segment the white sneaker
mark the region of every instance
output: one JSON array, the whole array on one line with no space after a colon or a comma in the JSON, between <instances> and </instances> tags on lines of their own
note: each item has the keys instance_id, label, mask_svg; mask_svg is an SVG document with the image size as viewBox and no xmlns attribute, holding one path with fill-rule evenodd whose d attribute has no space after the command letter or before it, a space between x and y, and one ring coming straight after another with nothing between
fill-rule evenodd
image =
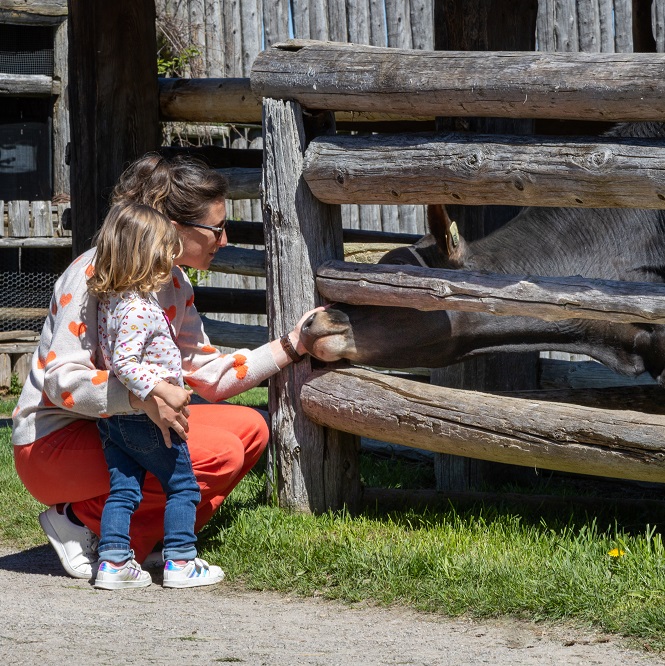
<instances>
[{"instance_id":1,"label":"white sneaker","mask_svg":"<svg viewBox=\"0 0 665 666\"><path fill-rule=\"evenodd\" d=\"M131 559L119 567L107 561L101 561L94 584L94 588L111 590L125 588L148 587L152 582L150 574L142 570L141 567L135 560Z\"/></svg>"},{"instance_id":2,"label":"white sneaker","mask_svg":"<svg viewBox=\"0 0 665 666\"><path fill-rule=\"evenodd\" d=\"M66 511L69 504L65 504L61 514L54 505L39 515L39 522L50 543L55 550L65 571L73 578L88 579L92 578L93 566L97 560L96 550L98 541L97 536L85 526L80 526L71 522L67 516Z\"/></svg>"},{"instance_id":3,"label":"white sneaker","mask_svg":"<svg viewBox=\"0 0 665 666\"><path fill-rule=\"evenodd\" d=\"M212 585L217 583L224 579L225 574L220 567L214 565L210 565L205 561L199 558L188 561L184 566L179 566L171 560L167 560L164 567L164 575L163 586L171 588L181 588Z\"/></svg>"}]
</instances>

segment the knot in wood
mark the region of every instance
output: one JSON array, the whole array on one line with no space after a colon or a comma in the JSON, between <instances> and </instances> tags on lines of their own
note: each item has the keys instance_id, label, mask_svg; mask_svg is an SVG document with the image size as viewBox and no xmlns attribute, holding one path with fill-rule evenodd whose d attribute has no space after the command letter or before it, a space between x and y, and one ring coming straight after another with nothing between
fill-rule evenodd
<instances>
[{"instance_id":1,"label":"knot in wood","mask_svg":"<svg viewBox=\"0 0 665 666\"><path fill-rule=\"evenodd\" d=\"M611 157L611 153L607 151L595 151L589 155L588 161L590 166L594 168L599 168L605 165L609 161Z\"/></svg>"},{"instance_id":2,"label":"knot in wood","mask_svg":"<svg viewBox=\"0 0 665 666\"><path fill-rule=\"evenodd\" d=\"M334 172L334 176L335 180L338 184L343 185L345 182L345 173L341 170L335 170Z\"/></svg>"}]
</instances>

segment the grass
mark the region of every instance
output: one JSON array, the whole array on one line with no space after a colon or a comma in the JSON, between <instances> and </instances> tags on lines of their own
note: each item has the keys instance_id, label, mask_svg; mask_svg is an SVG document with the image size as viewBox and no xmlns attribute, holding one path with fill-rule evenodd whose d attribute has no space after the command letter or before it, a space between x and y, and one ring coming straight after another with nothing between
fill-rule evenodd
<instances>
[{"instance_id":1,"label":"grass","mask_svg":"<svg viewBox=\"0 0 665 666\"><path fill-rule=\"evenodd\" d=\"M364 600L382 604L399 604L451 616L465 615L481 618L503 616L542 621L564 620L633 638L638 646L655 651L665 651L665 550L660 532L654 527L636 521L628 528L589 516L580 511L542 513L479 503L463 510L452 505L441 511L366 512L354 518L344 511L316 516L293 513L265 504L265 474L255 470L244 479L201 534L203 556L223 566L229 579L254 589L269 589L354 602ZM22 547L46 542L35 519L41 506L30 498L14 474L8 428L0 429L0 541ZM430 483L413 464L364 456L361 468L365 482L395 487Z\"/></svg>"}]
</instances>

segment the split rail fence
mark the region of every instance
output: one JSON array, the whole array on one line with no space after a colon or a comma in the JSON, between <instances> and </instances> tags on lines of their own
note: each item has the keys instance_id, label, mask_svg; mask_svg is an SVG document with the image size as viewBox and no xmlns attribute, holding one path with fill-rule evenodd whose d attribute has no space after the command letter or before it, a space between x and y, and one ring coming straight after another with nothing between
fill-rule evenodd
<instances>
[{"instance_id":1,"label":"split rail fence","mask_svg":"<svg viewBox=\"0 0 665 666\"><path fill-rule=\"evenodd\" d=\"M665 287L578 280L579 308L570 309L571 280L519 279L520 298L505 300L505 276L486 276L467 297L470 275L464 272L342 263L341 203L505 203L550 206L665 208L665 146L656 140L579 139L445 134L335 136L333 114L343 110L362 113L386 108L403 113L424 112L439 116L470 116L665 121L663 106L665 56L658 54L423 52L293 40L266 50L255 61L250 78L255 95L264 97L264 203L271 337L289 329L301 313L325 299L363 304L405 304L422 309L467 309L559 319L575 316L611 321L665 323ZM351 433L425 449L501 462L620 478L665 482L665 415L596 405L550 402L552 395L533 393L525 399L418 384L357 368L312 369L307 360L278 375L271 389L276 482L281 503L306 511L360 505L357 443Z\"/></svg>"}]
</instances>

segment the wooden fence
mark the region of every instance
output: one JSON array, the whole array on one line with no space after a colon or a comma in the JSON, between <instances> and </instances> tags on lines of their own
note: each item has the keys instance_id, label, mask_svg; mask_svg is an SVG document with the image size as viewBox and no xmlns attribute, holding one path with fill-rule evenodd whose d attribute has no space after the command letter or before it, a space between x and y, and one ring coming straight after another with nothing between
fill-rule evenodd
<instances>
[{"instance_id":1,"label":"wooden fence","mask_svg":"<svg viewBox=\"0 0 665 666\"><path fill-rule=\"evenodd\" d=\"M630 196L636 182L644 181L648 165L665 157L660 142L635 140L603 142L591 137L572 146L559 139L558 160L543 174L518 187L515 176L537 151L519 152L533 140L522 137L473 137L469 154L464 152L465 139L454 135L343 137L313 132L307 107L328 114L350 106L363 112L373 110L376 98L405 98L422 89L420 104L438 115L450 114L462 98L464 107L482 106L484 114L496 117L513 114L516 100L529 107L527 113L555 119L560 113L577 118L603 114L605 102L593 79L567 77L565 94L551 94L562 86L561 66L572 72L584 70L591 61L587 53L538 56L532 54L420 52L295 41L266 50L254 61L252 88L264 96L265 142L264 180L266 244L268 251L268 303L273 303L271 336L289 328L300 313L316 304L316 289L330 300L380 304L407 302L421 308L466 308L469 304L456 304L454 285L469 275L445 270L446 288L421 289L424 269L361 267L345 270L345 264L328 260L341 259L341 202L400 199L405 201L487 203L486 191L506 192L507 200L538 205L556 205L549 192L556 173L567 174L573 206L642 206L643 200ZM433 386L413 386L359 369L311 372L306 361L288 369L273 384L273 429L280 501L285 505L312 510L357 506L360 497L356 444L342 433L314 427L310 422L362 435L446 453L459 453L501 462L626 478L665 481L665 417L537 401L538 419L530 419L537 393L528 401ZM662 71L665 55L630 57L594 58L598 80L616 82L611 98L645 98L613 111L616 118L665 120L658 98L645 94L639 72ZM582 316L615 321L663 321L665 289L654 284L636 310L621 290L635 287L619 284L615 293L605 296L602 308L591 298ZM649 207L665 208L665 164L648 172L651 180L642 192ZM564 301L556 298L536 309L527 302L518 304L519 312L530 316L571 318ZM506 305L500 291L482 283L473 307L490 313ZM510 169L494 168L489 158L478 168L479 156L494 156L497 144L514 148L504 153ZM627 165L625 180L615 180L608 196L606 173L616 161ZM484 72L502 91L489 96L468 72ZM541 66L517 67L506 77L506 57L521 61L537 58ZM428 164L435 162L442 176L438 187L428 179ZM392 74L387 83L371 74L387 64ZM407 295L410 271L415 279ZM578 183L581 164L586 177ZM445 85L454 92L440 94Z\"/></svg>"}]
</instances>

